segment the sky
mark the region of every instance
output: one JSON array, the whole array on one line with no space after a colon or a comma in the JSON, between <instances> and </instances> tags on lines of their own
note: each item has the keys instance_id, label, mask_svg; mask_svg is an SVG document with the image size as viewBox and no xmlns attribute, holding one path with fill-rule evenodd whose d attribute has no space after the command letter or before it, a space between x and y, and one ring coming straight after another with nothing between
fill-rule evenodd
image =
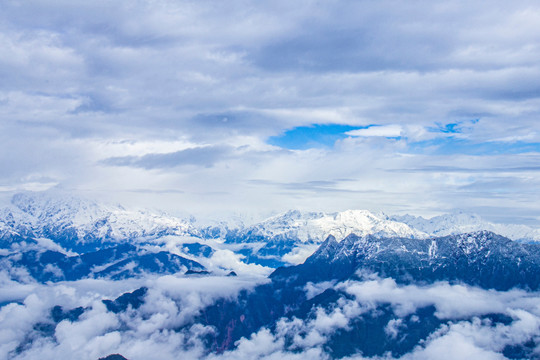
<instances>
[{"instance_id":1,"label":"sky","mask_svg":"<svg viewBox=\"0 0 540 360\"><path fill-rule=\"evenodd\" d=\"M536 1L337 1L154 1L3 0L0 5L0 197L7 199L17 191L59 189L117 202L203 216L281 212L288 209L333 211L359 209L430 216L459 209L478 214L489 220L540 225L540 4Z\"/></svg>"}]
</instances>

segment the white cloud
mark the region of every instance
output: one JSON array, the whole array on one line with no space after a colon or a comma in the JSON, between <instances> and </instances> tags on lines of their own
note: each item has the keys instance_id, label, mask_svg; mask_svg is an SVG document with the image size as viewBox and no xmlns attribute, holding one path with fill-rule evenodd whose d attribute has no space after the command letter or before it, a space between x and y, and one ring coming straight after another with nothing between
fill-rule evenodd
<instances>
[{"instance_id":1,"label":"white cloud","mask_svg":"<svg viewBox=\"0 0 540 360\"><path fill-rule=\"evenodd\" d=\"M397 337L399 333L402 329L403 321L402 319L391 319L387 324L384 329L385 333L391 338L393 339L397 338Z\"/></svg>"},{"instance_id":2,"label":"white cloud","mask_svg":"<svg viewBox=\"0 0 540 360\"><path fill-rule=\"evenodd\" d=\"M114 313L107 312L105 305L101 301L97 301L92 304L91 310L83 314L78 322L72 322L65 320L59 323L56 328L55 333L56 340L64 347L74 350L90 350L93 348L92 339L98 342L103 339L102 337L106 335L117 337L113 331L117 330L120 324Z\"/></svg>"},{"instance_id":3,"label":"white cloud","mask_svg":"<svg viewBox=\"0 0 540 360\"><path fill-rule=\"evenodd\" d=\"M243 275L267 276L274 270L271 268L256 264L248 264L242 261L243 255L239 254L227 249L217 249L212 255L208 264L214 267L226 269L230 269L238 274Z\"/></svg>"},{"instance_id":4,"label":"white cloud","mask_svg":"<svg viewBox=\"0 0 540 360\"><path fill-rule=\"evenodd\" d=\"M393 279L388 278L384 279L378 279L361 282L347 282L337 285L352 295L362 303L375 304L383 302L389 302L398 316L405 316L414 312L419 307L424 307L430 305L435 305L437 310L435 315L442 319L463 318L490 313L505 313L510 303L521 302L533 296L522 290L512 290L505 292L499 292L492 290L485 290L465 285L451 285L445 282L436 283L425 287L414 285L400 286Z\"/></svg>"},{"instance_id":5,"label":"white cloud","mask_svg":"<svg viewBox=\"0 0 540 360\"><path fill-rule=\"evenodd\" d=\"M435 339L429 342L425 349L420 350L409 356L403 357L406 359L424 359L428 360L435 359L440 359L447 360L461 358L470 358L486 360L501 360L506 358L502 355L491 350L484 349L476 345L473 340L457 332L451 332L443 336Z\"/></svg>"},{"instance_id":6,"label":"white cloud","mask_svg":"<svg viewBox=\"0 0 540 360\"><path fill-rule=\"evenodd\" d=\"M204 350L202 340L212 329L196 325L177 333L176 329L190 322L202 308L211 304L221 297L234 299L240 290L252 288L260 283L261 278L245 277L218 277L210 276L194 278L169 276L117 281L99 280L85 280L44 285L21 285L7 280L1 282L0 292L3 296L1 301L22 301L22 305L15 302L0 307L0 357L5 358L31 333L36 322L50 323L49 312L54 305L62 305L66 311L80 306L88 308L77 321L62 320L56 327L54 338L42 337L37 333L35 340L16 356L17 359L52 359L76 356L82 359L94 360L105 355L119 352L131 359L146 359L157 353L165 359L177 359L180 353L185 359L200 359ZM114 299L123 293L136 289L142 286L149 287L144 303L139 309L117 314L107 311L101 299Z\"/></svg>"},{"instance_id":7,"label":"white cloud","mask_svg":"<svg viewBox=\"0 0 540 360\"><path fill-rule=\"evenodd\" d=\"M345 133L350 136L363 137L398 137L402 135L403 130L400 125L384 125L382 126L371 126L367 128L363 129L353 130Z\"/></svg>"},{"instance_id":8,"label":"white cloud","mask_svg":"<svg viewBox=\"0 0 540 360\"><path fill-rule=\"evenodd\" d=\"M444 283L423 286L397 285L393 280L373 278L365 281L349 281L332 286L337 290L349 292L353 297L342 297L328 309L315 308L309 318L278 319L274 331L264 327L249 337L239 340L235 349L219 354L206 354L203 338L216 330L198 324L179 330L193 319L203 307L212 304L219 296L234 300L240 289L251 289L257 283L251 278L209 277L189 278L165 276L145 279L119 281L91 280L45 285L26 285L20 291L12 292L12 301L17 293L22 303L11 303L0 308L0 356L5 357L29 335L37 322L50 322L48 316L51 306L62 305L66 309L83 306L88 308L78 321L65 320L57 325L54 339L41 336L34 332L35 339L14 359L51 359L77 355L81 359L93 360L105 355L118 352L131 359L145 359L158 352L163 359L197 359L204 357L211 359L298 359L303 358L326 359L331 358L323 349L330 336L338 330L348 330L354 320L384 304L390 304L396 316L385 325L385 331L389 337L397 337L407 331L402 317L414 313L418 308L433 305L439 318L452 320L431 334L426 340L401 359L420 359L459 358L471 354L484 359L500 359L504 346L520 344L540 335L539 294L517 290L500 292ZM138 288L143 285L149 288L144 304L138 309L116 314L106 311L101 299L113 299L122 293ZM481 316L494 313L503 314L514 320L509 323L495 323ZM311 284L312 291L319 292L333 284ZM7 287L13 288L12 283L2 283Z\"/></svg>"},{"instance_id":9,"label":"white cloud","mask_svg":"<svg viewBox=\"0 0 540 360\"><path fill-rule=\"evenodd\" d=\"M234 2L225 7L217 2L101 2L30 2L6 4L1 15L0 42L7 55L1 60L0 113L1 123L0 189L10 192L26 188L45 189L56 185L107 199L206 215L213 213L280 211L289 208L315 208L331 211L355 207L391 212L407 210L414 203L418 212L434 212L461 207L476 208L478 214L502 216L522 210L521 221L540 215L535 189L539 182L537 170L509 173L498 170L500 162L523 167L528 161L514 153L538 152L538 73L538 6L519 2L501 2L488 11L479 1L443 5L421 1L399 5L369 2L316 4L310 1L272 3ZM353 139L339 141L333 149L298 151L280 150L267 144L268 137L314 123L374 127L349 132ZM235 148L233 156L182 169L147 166L136 168L104 166L105 158L172 153L200 147ZM410 173L410 168L424 168L424 163L444 167L460 164L491 169L493 176L509 180L504 188L492 188L489 194L442 181L456 174ZM334 187L332 194L269 185L350 179ZM429 129L479 118L479 122L457 134L439 134ZM492 141L514 145L522 142L533 144L520 150L498 148L502 155L480 153ZM440 138L458 138L471 148L433 143ZM487 173L463 172L469 182L487 180ZM472 162L460 153L478 153ZM444 155L450 147L459 154ZM402 136L402 141L384 139Z\"/></svg>"},{"instance_id":10,"label":"white cloud","mask_svg":"<svg viewBox=\"0 0 540 360\"><path fill-rule=\"evenodd\" d=\"M295 265L303 263L306 259L314 253L318 247L318 245L303 245L305 246L293 248L291 252L285 254L282 258L282 260L291 264Z\"/></svg>"},{"instance_id":11,"label":"white cloud","mask_svg":"<svg viewBox=\"0 0 540 360\"><path fill-rule=\"evenodd\" d=\"M311 299L316 296L322 293L326 290L333 287L335 285L333 281L326 281L324 282L316 283L308 282L305 286L306 295L307 299Z\"/></svg>"}]
</instances>

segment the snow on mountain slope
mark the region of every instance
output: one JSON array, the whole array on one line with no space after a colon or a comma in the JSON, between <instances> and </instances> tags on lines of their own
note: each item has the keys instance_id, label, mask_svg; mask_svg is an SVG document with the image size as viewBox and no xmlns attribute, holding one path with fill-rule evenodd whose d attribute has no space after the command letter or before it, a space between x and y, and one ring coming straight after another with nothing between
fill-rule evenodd
<instances>
[{"instance_id":1,"label":"snow on mountain slope","mask_svg":"<svg viewBox=\"0 0 540 360\"><path fill-rule=\"evenodd\" d=\"M507 224L499 224L488 222L476 215L459 212L441 215L428 219L418 216L407 215L399 216L391 216L389 219L406 224L419 231L427 233L433 236L442 236L453 235L484 230L488 230L513 240L540 241L540 229L535 229L525 225Z\"/></svg>"},{"instance_id":2,"label":"snow on mountain slope","mask_svg":"<svg viewBox=\"0 0 540 360\"><path fill-rule=\"evenodd\" d=\"M229 231L226 236L227 243L234 243L245 246L249 244L260 244L260 246L251 250L245 249L244 252L247 256L247 261L274 267L280 266L280 262L297 264L302 262L315 250L314 245L319 244L331 234L339 242L351 234L361 237L369 235L374 238L395 238L422 239L487 230L500 234L513 240L531 241L540 240L539 231L520 225L493 224L483 220L477 216L458 213L441 216L428 220L410 215L390 217L382 213L373 213L366 210L350 210L334 213L312 212L304 212L293 210L273 217L251 226Z\"/></svg>"},{"instance_id":3,"label":"snow on mountain slope","mask_svg":"<svg viewBox=\"0 0 540 360\"><path fill-rule=\"evenodd\" d=\"M433 236L442 236L484 230L489 230L515 240L540 241L540 230L521 225L494 224L486 221L477 216L463 213L456 213L439 216L429 219L410 215L398 216L388 216L382 213L373 213L366 210L349 210L335 213L291 211L275 216L250 226L231 227L223 223L210 227L200 227L192 220L185 220L150 211L127 209L117 205L106 205L57 191L19 193L13 196L11 206L0 210L0 238L23 236L50 238L69 250L71 244L86 244L107 242L167 240L167 237L176 237L181 243L185 237L200 239L226 239L228 243L272 243L275 248L262 249L270 255L278 251L280 257L298 247L321 243L328 235L335 236L338 241L353 233L359 236L372 235L378 238L387 237L397 237L421 239Z\"/></svg>"},{"instance_id":4,"label":"snow on mountain slope","mask_svg":"<svg viewBox=\"0 0 540 360\"><path fill-rule=\"evenodd\" d=\"M69 239L75 242L87 243L97 240L104 241L135 240L161 237L166 235L189 236L196 232L190 222L162 214L139 210L129 210L119 206L99 204L90 200L54 192L32 193L28 192L14 195L11 202L12 206L0 210L0 231L13 234Z\"/></svg>"},{"instance_id":5,"label":"snow on mountain slope","mask_svg":"<svg viewBox=\"0 0 540 360\"><path fill-rule=\"evenodd\" d=\"M368 273L377 273L384 277L390 277L400 282L409 283L413 280L419 282L452 281L463 282L488 289L508 290L516 286L536 290L540 288L540 280L537 275L540 268L540 245L520 243L488 231L480 231L471 233L424 239L390 238L378 238L371 236L359 237L353 234L338 242L330 235L305 263L296 267L276 270L272 276L287 279L293 278L297 281L327 281L352 277L360 271Z\"/></svg>"},{"instance_id":6,"label":"snow on mountain slope","mask_svg":"<svg viewBox=\"0 0 540 360\"><path fill-rule=\"evenodd\" d=\"M271 239L279 241L292 240L297 240L301 242L321 243L329 234L340 240L352 233L362 236L370 234L379 237L394 237L425 238L429 235L405 224L390 220L383 214L375 214L365 210L350 210L334 213L312 212L304 212L293 210L270 218L262 222L240 230L235 235L238 241L255 241L263 239Z\"/></svg>"},{"instance_id":7,"label":"snow on mountain slope","mask_svg":"<svg viewBox=\"0 0 540 360\"><path fill-rule=\"evenodd\" d=\"M32 227L34 223L34 219L30 216L19 209L15 207L8 207L6 208L0 208L0 237L9 236L23 235Z\"/></svg>"}]
</instances>

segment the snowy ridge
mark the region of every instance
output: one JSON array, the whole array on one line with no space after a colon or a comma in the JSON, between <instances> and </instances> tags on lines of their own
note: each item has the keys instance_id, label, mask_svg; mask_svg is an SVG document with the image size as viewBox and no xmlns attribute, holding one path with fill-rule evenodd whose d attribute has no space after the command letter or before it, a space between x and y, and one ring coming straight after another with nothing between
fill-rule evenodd
<instances>
[{"instance_id":1,"label":"snowy ridge","mask_svg":"<svg viewBox=\"0 0 540 360\"><path fill-rule=\"evenodd\" d=\"M321 243L328 235L332 235L339 241L352 233L359 236L372 235L378 237L405 237L419 239L428 238L429 234L412 228L406 224L391 220L385 214L375 214L366 210L350 210L334 213L312 212L304 212L293 210L270 218L253 226L243 229L238 235L246 240L261 238L280 240L297 240L301 242L308 242Z\"/></svg>"},{"instance_id":2,"label":"snowy ridge","mask_svg":"<svg viewBox=\"0 0 540 360\"><path fill-rule=\"evenodd\" d=\"M483 231L490 231L513 240L528 241L540 241L540 229L534 228L524 225L490 223L477 215L458 212L437 216L428 219L412 215L390 216L383 213L376 213L365 210L348 210L341 212L330 213L318 212L304 212L296 210L291 210L268 219L252 226L241 229L236 235L243 240L271 239L278 240L295 240L301 242L321 243L327 236L332 235L339 242L350 234L354 234L360 237L371 235L377 238L388 237L398 237L416 239L421 239Z\"/></svg>"},{"instance_id":3,"label":"snowy ridge","mask_svg":"<svg viewBox=\"0 0 540 360\"><path fill-rule=\"evenodd\" d=\"M189 236L196 232L189 221L141 210L129 210L119 206L99 204L93 201L63 194L46 192L42 193L20 193L13 196L12 201L12 206L0 210L0 231L11 234L50 237L64 237L68 235L76 242L85 242L96 240L118 241L127 239L132 240L161 237L166 235Z\"/></svg>"},{"instance_id":4,"label":"snowy ridge","mask_svg":"<svg viewBox=\"0 0 540 360\"><path fill-rule=\"evenodd\" d=\"M34 222L32 218L18 208L8 207L10 208L0 208L0 236L14 236L18 235L22 232L23 234L25 228L32 227Z\"/></svg>"},{"instance_id":5,"label":"snowy ridge","mask_svg":"<svg viewBox=\"0 0 540 360\"><path fill-rule=\"evenodd\" d=\"M169 236L204 241L211 239L221 242L225 240L229 243L254 243L283 244L264 248L267 256L279 251L280 257L296 248L320 244L330 235L335 236L337 243L352 233L361 237L370 235L376 238L397 238L422 239L487 230L514 240L531 241L540 241L540 230L523 225L511 225L490 223L475 215L456 213L438 216L428 219L411 215L393 216L362 210L349 210L331 213L292 210L272 217L250 226L234 225L221 223L208 227L198 226L194 219L184 220L163 213L128 209L118 205L106 205L60 192L47 191L38 193L30 192L13 195L11 206L0 210L0 238L11 242L18 237L43 238L51 239L70 251L72 246L95 243L96 247L105 242L123 242L154 243L166 240Z\"/></svg>"},{"instance_id":6,"label":"snowy ridge","mask_svg":"<svg viewBox=\"0 0 540 360\"><path fill-rule=\"evenodd\" d=\"M481 231L464 234L452 235L421 240L402 238L376 238L370 235L361 237L352 234L338 243L330 235L319 249L302 264L292 268L278 268L272 276L287 280L294 274L298 274L302 281L325 281L348 278L355 275L359 271L389 277L404 283L417 282L452 281L463 282L488 289L506 290L516 287L535 290L540 289L540 281L538 274L540 263L540 247L536 244L526 244L514 241L489 231Z\"/></svg>"},{"instance_id":7,"label":"snowy ridge","mask_svg":"<svg viewBox=\"0 0 540 360\"><path fill-rule=\"evenodd\" d=\"M485 230L493 232L513 240L536 241L540 241L540 229L535 229L525 225L507 224L498 224L489 222L476 215L459 212L441 215L428 219L418 216L407 215L390 217L392 220L406 224L419 231L427 233L433 236L443 236L454 235Z\"/></svg>"}]
</instances>

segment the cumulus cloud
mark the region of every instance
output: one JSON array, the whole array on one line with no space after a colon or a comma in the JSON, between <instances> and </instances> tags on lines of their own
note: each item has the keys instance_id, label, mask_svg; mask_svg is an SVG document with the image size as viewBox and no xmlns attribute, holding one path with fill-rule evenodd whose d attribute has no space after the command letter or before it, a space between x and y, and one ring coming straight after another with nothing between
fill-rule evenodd
<instances>
[{"instance_id":1,"label":"cumulus cloud","mask_svg":"<svg viewBox=\"0 0 540 360\"><path fill-rule=\"evenodd\" d=\"M488 321L483 321L477 318L469 322L463 322L453 323L448 326L443 327L440 331L432 335L426 342L425 347L416 349L414 352L403 357L405 359L448 359L463 358L471 356L480 359L507 359L500 353L506 345L510 345L523 344L533 337L538 335L539 327L538 323L539 319L537 315L533 315L524 311L514 312L517 319L511 326L494 326Z\"/></svg>"},{"instance_id":2,"label":"cumulus cloud","mask_svg":"<svg viewBox=\"0 0 540 360\"><path fill-rule=\"evenodd\" d=\"M296 265L303 263L303 262L317 250L318 246L316 245L303 245L303 246L292 249L292 251L282 256L282 260L291 264Z\"/></svg>"},{"instance_id":3,"label":"cumulus cloud","mask_svg":"<svg viewBox=\"0 0 540 360\"><path fill-rule=\"evenodd\" d=\"M0 356L18 359L51 359L74 356L83 359L93 360L111 353L120 353L131 359L146 359L158 354L164 359L262 359L331 359L326 346L331 337L339 331L348 331L356 320L367 314L374 314L385 304L392 308L392 316L382 329L390 339L396 339L407 330L404 319L421 307L434 306L436 315L444 323L401 359L431 359L467 357L471 354L482 359L504 359L501 353L506 346L520 345L540 336L540 314L538 306L539 294L516 290L500 292L444 283L422 286L397 285L393 280L374 277L361 281L348 281L336 284L310 284L305 289L313 296L321 294L324 289L333 289L342 295L329 308L315 307L306 318L291 317L279 319L273 327L264 327L237 342L235 348L220 354L209 354L204 341L207 335L219 330L191 322L201 309L223 297L234 300L241 289L252 289L258 283L252 278L209 277L189 278L164 276L152 278L117 281L89 280L43 285L27 285L2 300L11 302L0 307ZM141 286L148 287L142 307L118 313L108 312L101 299L112 299ZM86 309L78 319L66 319L57 324L50 335L39 331L47 327L35 324L51 324L50 311L54 305L61 305L67 310L80 306ZM483 315L496 313L507 316L510 321L496 322ZM2 282L2 294L14 284ZM346 359L365 359L360 354Z\"/></svg>"},{"instance_id":4,"label":"cumulus cloud","mask_svg":"<svg viewBox=\"0 0 540 360\"><path fill-rule=\"evenodd\" d=\"M391 278L377 279L360 282L347 282L339 284L338 287L353 295L359 302L367 304L377 304L383 302L391 304L396 314L401 317L415 312L417 308L433 305L437 308L435 315L442 319L448 319L463 318L491 313L504 313L509 305L523 306L520 303L536 297L522 290L510 290L506 292L499 292L492 290L485 290L465 285L451 285L445 282L436 283L425 287L414 285L400 286Z\"/></svg>"},{"instance_id":5,"label":"cumulus cloud","mask_svg":"<svg viewBox=\"0 0 540 360\"><path fill-rule=\"evenodd\" d=\"M82 359L94 360L105 355L119 352L131 359L146 359L158 353L165 359L175 359L182 353L186 359L199 359L205 351L203 340L206 334L216 330L196 324L180 331L178 329L192 321L202 308L211 304L218 298L234 299L240 290L253 288L259 283L255 278L221 277L179 278L174 275L142 279L132 279L123 281L87 280L46 285L25 285L18 291L7 291L16 284L2 281L3 302L10 302L0 308L0 357L5 358L13 357L19 359L50 359L77 356ZM142 286L148 286L145 302L140 308L116 314L107 310L101 299L113 299L125 292L131 291ZM76 320L66 319L57 324L53 334L40 333L36 324L51 324L50 310L57 304L68 310L81 306L87 310Z\"/></svg>"},{"instance_id":6,"label":"cumulus cloud","mask_svg":"<svg viewBox=\"0 0 540 360\"><path fill-rule=\"evenodd\" d=\"M227 269L231 269L236 272L240 274L248 275L263 276L269 275L274 269L256 264L248 264L242 261L243 255L235 253L231 250L227 249L218 249L212 256L208 263L211 267L215 267Z\"/></svg>"}]
</instances>

